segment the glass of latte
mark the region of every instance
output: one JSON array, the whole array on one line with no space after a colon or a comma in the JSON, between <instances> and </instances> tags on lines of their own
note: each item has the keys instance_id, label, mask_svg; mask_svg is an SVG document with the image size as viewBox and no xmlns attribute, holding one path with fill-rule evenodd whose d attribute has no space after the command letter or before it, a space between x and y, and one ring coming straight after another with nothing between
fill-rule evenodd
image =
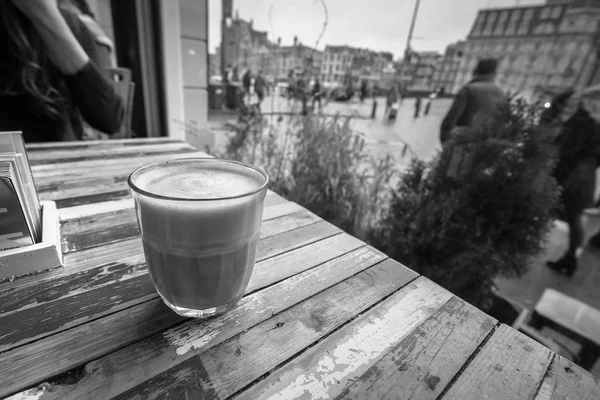
<instances>
[{"instance_id":1,"label":"glass of latte","mask_svg":"<svg viewBox=\"0 0 600 400\"><path fill-rule=\"evenodd\" d=\"M149 273L159 295L169 307L182 316L204 318L224 313L233 307L243 295L253 270L262 219L263 207L269 178L263 170L248 164L224 160L205 158L187 158L151 164L138 169L131 174L128 181L134 201Z\"/></svg>"}]
</instances>

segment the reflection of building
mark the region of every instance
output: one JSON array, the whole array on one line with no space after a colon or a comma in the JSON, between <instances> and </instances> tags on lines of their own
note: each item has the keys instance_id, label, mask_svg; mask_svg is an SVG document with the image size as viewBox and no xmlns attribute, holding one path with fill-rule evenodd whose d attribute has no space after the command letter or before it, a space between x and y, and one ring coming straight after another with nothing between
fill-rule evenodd
<instances>
[{"instance_id":1,"label":"reflection of building","mask_svg":"<svg viewBox=\"0 0 600 400\"><path fill-rule=\"evenodd\" d=\"M275 46L267 39L267 32L254 30L253 25L253 20L245 21L241 19L237 16L226 23L223 37L225 42L224 49L224 56L225 66L237 66L240 71L249 68L255 73L262 71L269 76L274 73L272 60L270 59L271 49Z\"/></svg>"},{"instance_id":2,"label":"reflection of building","mask_svg":"<svg viewBox=\"0 0 600 400\"><path fill-rule=\"evenodd\" d=\"M347 46L333 46L327 45L324 52L321 68L321 81L329 83L345 83L348 79L355 54L359 49L354 48Z\"/></svg>"},{"instance_id":3,"label":"reflection of building","mask_svg":"<svg viewBox=\"0 0 600 400\"><path fill-rule=\"evenodd\" d=\"M592 83L598 67L598 50L596 41L598 36L598 24L600 20L600 0L573 0L569 1L550 1L547 5L480 10L465 44L464 54L454 87L454 91L467 82L478 59L486 57L493 57L499 59L498 83L513 93L519 93L531 100L541 95L569 88L580 89Z\"/></svg>"},{"instance_id":4,"label":"reflection of building","mask_svg":"<svg viewBox=\"0 0 600 400\"><path fill-rule=\"evenodd\" d=\"M207 85L208 69L208 53L207 49L208 27L208 0L113 1L109 0L88 0L90 7L106 34L114 40L118 66L131 69L134 88L132 126L138 137L169 136L187 141L199 148L214 144L213 133L197 127L205 127L208 119Z\"/></svg>"},{"instance_id":5,"label":"reflection of building","mask_svg":"<svg viewBox=\"0 0 600 400\"><path fill-rule=\"evenodd\" d=\"M423 51L421 52L411 54L411 58L414 57L417 61L414 67L414 71L412 74L412 78L409 86L409 90L418 91L432 91L436 89L433 83L434 74L441 60L441 54L435 51Z\"/></svg>"},{"instance_id":6,"label":"reflection of building","mask_svg":"<svg viewBox=\"0 0 600 400\"><path fill-rule=\"evenodd\" d=\"M460 64L464 48L465 41L460 41L455 43L454 43L447 46L445 53L433 75L431 86L436 90L442 90L447 93L453 91L454 82L456 78Z\"/></svg>"},{"instance_id":7,"label":"reflection of building","mask_svg":"<svg viewBox=\"0 0 600 400\"><path fill-rule=\"evenodd\" d=\"M215 53L210 53L208 54L209 64L209 75L210 77L218 75L220 76L220 52L219 54L220 49L218 46Z\"/></svg>"},{"instance_id":8,"label":"reflection of building","mask_svg":"<svg viewBox=\"0 0 600 400\"><path fill-rule=\"evenodd\" d=\"M297 37L294 37L293 45L289 46L279 46L274 48L271 53L272 59L272 63L274 70L274 77L278 79L286 79L290 71L294 71L297 76L306 73L309 77L317 74L321 67L322 52L298 42Z\"/></svg>"}]
</instances>

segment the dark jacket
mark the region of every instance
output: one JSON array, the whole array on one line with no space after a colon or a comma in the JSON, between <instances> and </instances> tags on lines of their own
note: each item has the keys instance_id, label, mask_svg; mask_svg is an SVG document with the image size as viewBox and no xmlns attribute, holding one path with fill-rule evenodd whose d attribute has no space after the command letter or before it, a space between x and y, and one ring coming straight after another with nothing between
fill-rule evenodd
<instances>
[{"instance_id":1,"label":"dark jacket","mask_svg":"<svg viewBox=\"0 0 600 400\"><path fill-rule=\"evenodd\" d=\"M489 79L482 78L480 79L474 79L460 90L455 97L452 105L441 125L440 140L443 144L449 138L452 130L456 127L473 127L480 121L493 115L500 105L507 103L508 99L505 93Z\"/></svg>"},{"instance_id":2,"label":"dark jacket","mask_svg":"<svg viewBox=\"0 0 600 400\"><path fill-rule=\"evenodd\" d=\"M256 93L261 96L264 95L266 83L264 79L261 75L258 75L255 80L254 87Z\"/></svg>"},{"instance_id":3,"label":"dark jacket","mask_svg":"<svg viewBox=\"0 0 600 400\"><path fill-rule=\"evenodd\" d=\"M559 184L563 188L562 199L565 209L577 212L594 205L594 196L596 180L596 169L600 164L600 132L594 119L580 106L575 114L564 123L555 142L558 149L558 162L555 168L555 176Z\"/></svg>"},{"instance_id":4,"label":"dark jacket","mask_svg":"<svg viewBox=\"0 0 600 400\"><path fill-rule=\"evenodd\" d=\"M83 132L82 116L92 127L104 132L113 133L118 131L123 120L124 108L122 100L109 81L102 72L98 69L93 61L98 55L94 53L95 43L92 35L78 18L65 10L61 10L65 19L84 49L92 60L73 76L65 76L57 69L51 65L46 66L49 79L65 100L65 104L60 106L61 120L54 119L37 111L33 100L29 94L23 93L8 95L4 94L0 95L0 131L18 130L22 131L26 142L37 142L81 139ZM0 71L0 89L8 83L2 79L9 78Z\"/></svg>"}]
</instances>

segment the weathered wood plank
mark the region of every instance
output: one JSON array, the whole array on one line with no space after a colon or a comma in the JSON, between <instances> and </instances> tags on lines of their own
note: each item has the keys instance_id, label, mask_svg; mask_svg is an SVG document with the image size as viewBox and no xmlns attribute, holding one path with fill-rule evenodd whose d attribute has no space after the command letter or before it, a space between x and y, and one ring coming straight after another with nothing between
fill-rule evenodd
<instances>
[{"instance_id":1,"label":"weathered wood plank","mask_svg":"<svg viewBox=\"0 0 600 400\"><path fill-rule=\"evenodd\" d=\"M585 370L559 355L555 355L553 362L547 372L534 400L566 400L570 399L587 400L595 400L600 399L600 380Z\"/></svg>"},{"instance_id":2,"label":"weathered wood plank","mask_svg":"<svg viewBox=\"0 0 600 400\"><path fill-rule=\"evenodd\" d=\"M121 264L94 270L95 275L87 277L93 278L92 284L87 284L79 278L71 286L71 279L64 285L49 289L45 292L25 300L35 303L30 307L23 307L14 312L6 313L0 317L0 352L84 323L88 321L155 298L157 294L146 270L143 255L139 256L136 264ZM257 253L258 262L340 233L339 229L324 221L268 238L260 242ZM256 276L263 277L261 263L256 265ZM40 316L43 316L44 323L40 325ZM286 269L279 267L286 273ZM269 277L263 281L268 281Z\"/></svg>"},{"instance_id":3,"label":"weathered wood plank","mask_svg":"<svg viewBox=\"0 0 600 400\"><path fill-rule=\"evenodd\" d=\"M61 184L53 184L51 190L38 189L39 197L44 200L50 200L60 202L66 202L71 199L76 198L99 198L95 203L109 200L109 197L114 197L113 192L125 192L120 198L124 198L129 197L129 187L127 183L127 179L131 171L127 171L129 173L118 176L103 178L91 178L88 184L84 181L73 183L65 182ZM79 201L79 204L88 204L83 202ZM65 208L61 204L61 208ZM103 200L102 196L106 197Z\"/></svg>"},{"instance_id":4,"label":"weathered wood plank","mask_svg":"<svg viewBox=\"0 0 600 400\"><path fill-rule=\"evenodd\" d=\"M89 204L67 208L59 209L59 217L62 223L75 219L79 219L100 214L106 214L122 210L131 209L134 207L133 200L130 198L114 201L108 201L101 203L93 204ZM274 215L278 215L280 216L299 211L303 208L295 203L287 202L288 203L278 205L278 209L273 211Z\"/></svg>"},{"instance_id":5,"label":"weathered wood plank","mask_svg":"<svg viewBox=\"0 0 600 400\"><path fill-rule=\"evenodd\" d=\"M143 249L139 237L98 247L90 248L77 252L66 254L64 258L64 266L38 275L19 278L13 281L0 284L0 305L10 300L15 302L22 298L34 298L36 293L42 293L47 287L64 284L54 280L72 275L75 280L82 272L95 268L100 269L124 263L136 263L130 258L141 259ZM317 215L305 210L296 213L265 221L261 228L261 240L294 229L302 227L321 220ZM278 196L273 196L273 200L282 199ZM80 280L85 281L86 277Z\"/></svg>"},{"instance_id":6,"label":"weathered wood plank","mask_svg":"<svg viewBox=\"0 0 600 400\"><path fill-rule=\"evenodd\" d=\"M82 272L92 268L104 266L109 264L114 265L133 256L142 254L143 250L140 237L120 242L116 242L105 246L88 249L79 252L69 253L64 256L64 266L35 275L20 277L11 282L7 281L0 284L0 296L7 298L23 290L30 291L30 293L35 293L35 289L30 288L51 280L64 277Z\"/></svg>"},{"instance_id":7,"label":"weathered wood plank","mask_svg":"<svg viewBox=\"0 0 600 400\"><path fill-rule=\"evenodd\" d=\"M77 196L61 199L55 199L56 204L58 209L77 206L88 204L91 204L112 201L116 201L126 199L130 197L130 193L129 189L124 189L122 190L118 190L105 193L99 193L88 195L83 195ZM45 200L51 196L41 196L39 197Z\"/></svg>"},{"instance_id":8,"label":"weathered wood plank","mask_svg":"<svg viewBox=\"0 0 600 400\"><path fill-rule=\"evenodd\" d=\"M126 199L131 197L128 187L124 180L124 183L116 183L113 185L106 185L101 187L102 190L96 191L92 194L69 193L68 196L64 191L59 191L55 194L50 194L46 193L40 194L40 198L44 200L52 200L56 202L58 208L63 208L81 205Z\"/></svg>"},{"instance_id":9,"label":"weathered wood plank","mask_svg":"<svg viewBox=\"0 0 600 400\"><path fill-rule=\"evenodd\" d=\"M600 346L600 310L597 309L579 300L551 288L546 288L542 296L535 306L534 312L551 322L557 325L564 334L575 340L582 341L587 340Z\"/></svg>"},{"instance_id":10,"label":"weathered wood plank","mask_svg":"<svg viewBox=\"0 0 600 400\"><path fill-rule=\"evenodd\" d=\"M75 150L73 148L59 149L48 149L44 151L34 151L27 155L32 165L41 161L54 161L73 158L81 158L82 161L97 156L103 156L107 159L118 158L125 158L142 153L154 154L157 153L169 153L174 151L189 150L195 150L192 146L184 142L177 142L173 143L163 143L159 145L153 144L142 144L135 146L128 146L106 147L96 146L84 148L79 148Z\"/></svg>"},{"instance_id":11,"label":"weathered wood plank","mask_svg":"<svg viewBox=\"0 0 600 400\"><path fill-rule=\"evenodd\" d=\"M363 247L358 249L244 298L238 307L221 318L204 321L190 320L128 347L86 365L76 382L65 382L53 380L50 386L45 385L44 389L29 392L38 395L43 391L45 399L75 399L104 397L108 398L119 394L142 383L147 379L183 362L270 318L274 315L360 272L385 259L384 255L371 248ZM58 362L42 366L16 358L12 359L14 381L9 382L12 388L21 383L16 376L39 377L34 382L44 379L56 364L62 366L67 365L80 356L80 351L74 352L71 346L57 350L56 345L40 347L40 351L52 353L42 359L58 358ZM95 346L89 351L102 355L99 351L105 351ZM15 374L15 368L19 373Z\"/></svg>"},{"instance_id":12,"label":"weathered wood plank","mask_svg":"<svg viewBox=\"0 0 600 400\"><path fill-rule=\"evenodd\" d=\"M157 296L149 276L143 271L138 271L131 266L131 273L99 289L75 294L63 293L63 298L55 299L50 303L28 308L19 313L12 313L0 319L0 352L66 329L146 301ZM309 269L338 255L351 251L364 245L362 242L346 234L340 234L292 251L282 250L282 254L256 264L248 290L253 291L263 288L252 286L253 282L267 282L271 284ZM39 315L44 315L46 320L42 327L39 323Z\"/></svg>"},{"instance_id":13,"label":"weathered wood plank","mask_svg":"<svg viewBox=\"0 0 600 400\"><path fill-rule=\"evenodd\" d=\"M52 142L28 143L26 146L28 152L45 151L56 149L74 149L97 147L113 148L123 146L135 146L152 143L158 145L169 143L181 143L181 140L173 139L166 137L157 137L155 138L116 139L73 142Z\"/></svg>"},{"instance_id":14,"label":"weathered wood plank","mask_svg":"<svg viewBox=\"0 0 600 400\"><path fill-rule=\"evenodd\" d=\"M337 398L354 399L436 399L477 348L496 325L497 321L457 297L453 297L432 316L395 346L392 350L345 389Z\"/></svg>"},{"instance_id":15,"label":"weathered wood plank","mask_svg":"<svg viewBox=\"0 0 600 400\"><path fill-rule=\"evenodd\" d=\"M99 154L100 155L80 156L73 155L72 157L57 158L53 158L45 160L41 160L31 161L32 165L54 165L54 163L61 163L81 161L103 160L105 162L113 160L118 161L122 159L123 155L117 154L109 154L105 155ZM177 157L185 157L185 153L193 153L197 150L191 148L187 149L183 149L166 151L146 151L137 153L133 152L125 155L132 158L142 157L154 154L160 154L164 156L173 155Z\"/></svg>"},{"instance_id":16,"label":"weathered wood plank","mask_svg":"<svg viewBox=\"0 0 600 400\"><path fill-rule=\"evenodd\" d=\"M125 209L114 213L110 213L94 216L90 218L80 219L72 223L71 221L64 223L61 232L61 236L63 252L65 254L90 248L101 246L139 236L140 233L134 209ZM265 206L263 217L263 222L276 218L305 210L295 203L285 202L281 203L279 196L273 195L266 198L273 199L273 205L270 204Z\"/></svg>"},{"instance_id":17,"label":"weathered wood plank","mask_svg":"<svg viewBox=\"0 0 600 400\"><path fill-rule=\"evenodd\" d=\"M549 349L511 328L505 325L500 325L489 340L462 373L442 398L444 399L473 400L486 398L493 399L519 400L533 399L538 391L554 355Z\"/></svg>"},{"instance_id":18,"label":"weathered wood plank","mask_svg":"<svg viewBox=\"0 0 600 400\"><path fill-rule=\"evenodd\" d=\"M369 269L318 294L242 334L187 361L123 394L117 399L143 399L170 396L174 398L185 398L186 394L193 398L226 398L258 378L262 375L320 339L406 285L394 298L411 298L416 290L414 285L407 284L417 275L392 260L388 260ZM382 305L378 305L371 312L384 312L388 304L385 300Z\"/></svg>"},{"instance_id":19,"label":"weathered wood plank","mask_svg":"<svg viewBox=\"0 0 600 400\"><path fill-rule=\"evenodd\" d=\"M155 162L177 158L186 157L209 157L205 152L197 152L166 155L159 153L155 155L128 158L124 159L106 161L102 160L75 161L41 165L32 165L32 172L36 184L44 184L50 182L61 183L61 176L66 181L84 179L86 176L92 178L110 176L110 174L131 172L136 168L140 166Z\"/></svg>"},{"instance_id":20,"label":"weathered wood plank","mask_svg":"<svg viewBox=\"0 0 600 400\"><path fill-rule=\"evenodd\" d=\"M76 219L67 220L61 224L61 235L66 236L78 234L90 231L106 229L118 224L131 223L136 223L136 217L134 207L111 212L86 216ZM270 213L269 207L288 202L283 198L270 191L269 191L265 199L265 214ZM263 218L265 221L271 219L269 214Z\"/></svg>"},{"instance_id":21,"label":"weathered wood plank","mask_svg":"<svg viewBox=\"0 0 600 400\"><path fill-rule=\"evenodd\" d=\"M368 371L371 366L384 356L402 340L443 306L453 295L427 279L421 277L351 323L277 370L272 373L247 391L241 394L240 398L257 399L269 398L294 399L300 398L323 399L334 398L361 376ZM210 375L212 388L219 388L223 378ZM232 388L240 391L244 386L236 386Z\"/></svg>"}]
</instances>

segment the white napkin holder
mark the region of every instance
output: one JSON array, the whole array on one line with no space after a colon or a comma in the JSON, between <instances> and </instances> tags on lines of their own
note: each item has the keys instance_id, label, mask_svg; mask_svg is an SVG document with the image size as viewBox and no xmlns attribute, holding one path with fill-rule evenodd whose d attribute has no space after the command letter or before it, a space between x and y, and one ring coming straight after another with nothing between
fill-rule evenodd
<instances>
[{"instance_id":1,"label":"white napkin holder","mask_svg":"<svg viewBox=\"0 0 600 400\"><path fill-rule=\"evenodd\" d=\"M7 278L31 273L55 268L63 265L59 219L55 201L44 201L40 203L41 209L42 231L42 241L36 244L0 251L0 280Z\"/></svg>"}]
</instances>

